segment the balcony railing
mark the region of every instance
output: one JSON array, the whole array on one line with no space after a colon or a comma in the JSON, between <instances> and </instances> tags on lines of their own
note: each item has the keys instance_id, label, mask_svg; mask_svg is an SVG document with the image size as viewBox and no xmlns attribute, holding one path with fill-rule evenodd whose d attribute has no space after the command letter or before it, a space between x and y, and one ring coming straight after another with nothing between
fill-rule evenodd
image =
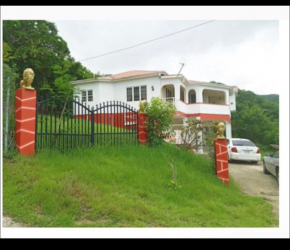
<instances>
[{"instance_id":1,"label":"balcony railing","mask_svg":"<svg viewBox=\"0 0 290 250\"><path fill-rule=\"evenodd\" d=\"M170 102L176 107L176 110L181 112L185 114L196 114L200 113L207 114L215 114L230 115L230 110L229 105L222 104L204 103L186 103L180 100L175 100L175 97L170 97L168 98L162 98L163 101Z\"/></svg>"},{"instance_id":2,"label":"balcony railing","mask_svg":"<svg viewBox=\"0 0 290 250\"><path fill-rule=\"evenodd\" d=\"M166 102L171 102L175 107L175 97L168 97L166 98L162 98L162 100Z\"/></svg>"}]
</instances>

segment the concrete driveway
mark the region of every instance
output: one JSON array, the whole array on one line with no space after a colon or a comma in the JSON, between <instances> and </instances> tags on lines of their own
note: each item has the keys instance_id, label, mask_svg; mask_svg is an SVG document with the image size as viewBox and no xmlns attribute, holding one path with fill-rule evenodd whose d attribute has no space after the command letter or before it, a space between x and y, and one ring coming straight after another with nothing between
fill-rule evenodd
<instances>
[{"instance_id":1,"label":"concrete driveway","mask_svg":"<svg viewBox=\"0 0 290 250\"><path fill-rule=\"evenodd\" d=\"M263 167L262 162L255 164L240 161L236 161L229 164L229 171L231 176L240 186L245 193L249 195L257 196L262 197L268 201L273 205L273 211L277 219L279 219L279 187L277 181L275 177L271 175L267 175L263 173Z\"/></svg>"}]
</instances>

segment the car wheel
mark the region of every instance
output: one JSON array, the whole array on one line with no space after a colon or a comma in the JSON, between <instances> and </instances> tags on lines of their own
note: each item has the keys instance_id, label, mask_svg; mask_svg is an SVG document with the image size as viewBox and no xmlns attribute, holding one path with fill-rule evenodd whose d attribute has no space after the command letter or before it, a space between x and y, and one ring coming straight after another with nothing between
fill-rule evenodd
<instances>
[{"instance_id":1,"label":"car wheel","mask_svg":"<svg viewBox=\"0 0 290 250\"><path fill-rule=\"evenodd\" d=\"M264 160L263 163L263 173L266 174L270 174L268 170L266 168Z\"/></svg>"},{"instance_id":2,"label":"car wheel","mask_svg":"<svg viewBox=\"0 0 290 250\"><path fill-rule=\"evenodd\" d=\"M253 161L254 164L258 164L259 161Z\"/></svg>"},{"instance_id":3,"label":"car wheel","mask_svg":"<svg viewBox=\"0 0 290 250\"><path fill-rule=\"evenodd\" d=\"M276 172L277 182L279 186L279 167L276 168Z\"/></svg>"}]
</instances>

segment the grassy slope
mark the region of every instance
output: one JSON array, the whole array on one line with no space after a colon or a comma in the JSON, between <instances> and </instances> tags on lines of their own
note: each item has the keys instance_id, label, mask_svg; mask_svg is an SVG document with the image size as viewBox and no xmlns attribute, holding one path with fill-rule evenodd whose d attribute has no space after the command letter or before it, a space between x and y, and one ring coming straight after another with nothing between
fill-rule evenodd
<instances>
[{"instance_id":1,"label":"grassy slope","mask_svg":"<svg viewBox=\"0 0 290 250\"><path fill-rule=\"evenodd\" d=\"M210 163L201 156L190 154L171 145L165 145L156 149L139 146L127 146L121 147L99 147L77 150L70 153L61 154L56 152L43 152L33 157L17 157L11 160L4 160L4 183L3 196L4 214L11 216L17 221L24 222L30 226L61 227L205 227L269 227L277 224L273 217L270 204L259 198L247 196L241 193L234 183L228 188L220 182L213 173ZM168 160L177 167L177 184L183 186L178 190L174 190L168 186L172 177L172 169L169 164Z\"/></svg>"}]
</instances>

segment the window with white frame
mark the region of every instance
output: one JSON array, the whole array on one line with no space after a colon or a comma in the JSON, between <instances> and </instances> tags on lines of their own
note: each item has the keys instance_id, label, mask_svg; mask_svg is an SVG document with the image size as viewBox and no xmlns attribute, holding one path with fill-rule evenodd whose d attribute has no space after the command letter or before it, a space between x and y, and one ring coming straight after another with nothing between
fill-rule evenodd
<instances>
[{"instance_id":1,"label":"window with white frame","mask_svg":"<svg viewBox=\"0 0 290 250\"><path fill-rule=\"evenodd\" d=\"M82 96L81 100L83 101L81 102L86 102L87 100L86 95L86 91L82 91L81 93L82 95L80 96Z\"/></svg>"},{"instance_id":2,"label":"window with white frame","mask_svg":"<svg viewBox=\"0 0 290 250\"><path fill-rule=\"evenodd\" d=\"M90 102L93 101L93 90L83 90L81 93L81 98L82 102L88 102L86 101Z\"/></svg>"},{"instance_id":3,"label":"window with white frame","mask_svg":"<svg viewBox=\"0 0 290 250\"><path fill-rule=\"evenodd\" d=\"M141 86L141 100L147 100L147 87L145 86Z\"/></svg>"},{"instance_id":4,"label":"window with white frame","mask_svg":"<svg viewBox=\"0 0 290 250\"><path fill-rule=\"evenodd\" d=\"M93 101L93 91L92 90L88 90L88 99L89 103L91 101Z\"/></svg>"},{"instance_id":5,"label":"window with white frame","mask_svg":"<svg viewBox=\"0 0 290 250\"><path fill-rule=\"evenodd\" d=\"M147 86L137 86L135 87L131 87L127 88L127 102L133 101L134 98L134 101L145 100L147 100ZM141 100L140 98L141 96Z\"/></svg>"},{"instance_id":6,"label":"window with white frame","mask_svg":"<svg viewBox=\"0 0 290 250\"><path fill-rule=\"evenodd\" d=\"M133 100L132 93L132 88L127 88L127 102L132 101Z\"/></svg>"},{"instance_id":7,"label":"window with white frame","mask_svg":"<svg viewBox=\"0 0 290 250\"><path fill-rule=\"evenodd\" d=\"M138 87L134 87L134 101L139 101L140 99L140 88Z\"/></svg>"}]
</instances>

